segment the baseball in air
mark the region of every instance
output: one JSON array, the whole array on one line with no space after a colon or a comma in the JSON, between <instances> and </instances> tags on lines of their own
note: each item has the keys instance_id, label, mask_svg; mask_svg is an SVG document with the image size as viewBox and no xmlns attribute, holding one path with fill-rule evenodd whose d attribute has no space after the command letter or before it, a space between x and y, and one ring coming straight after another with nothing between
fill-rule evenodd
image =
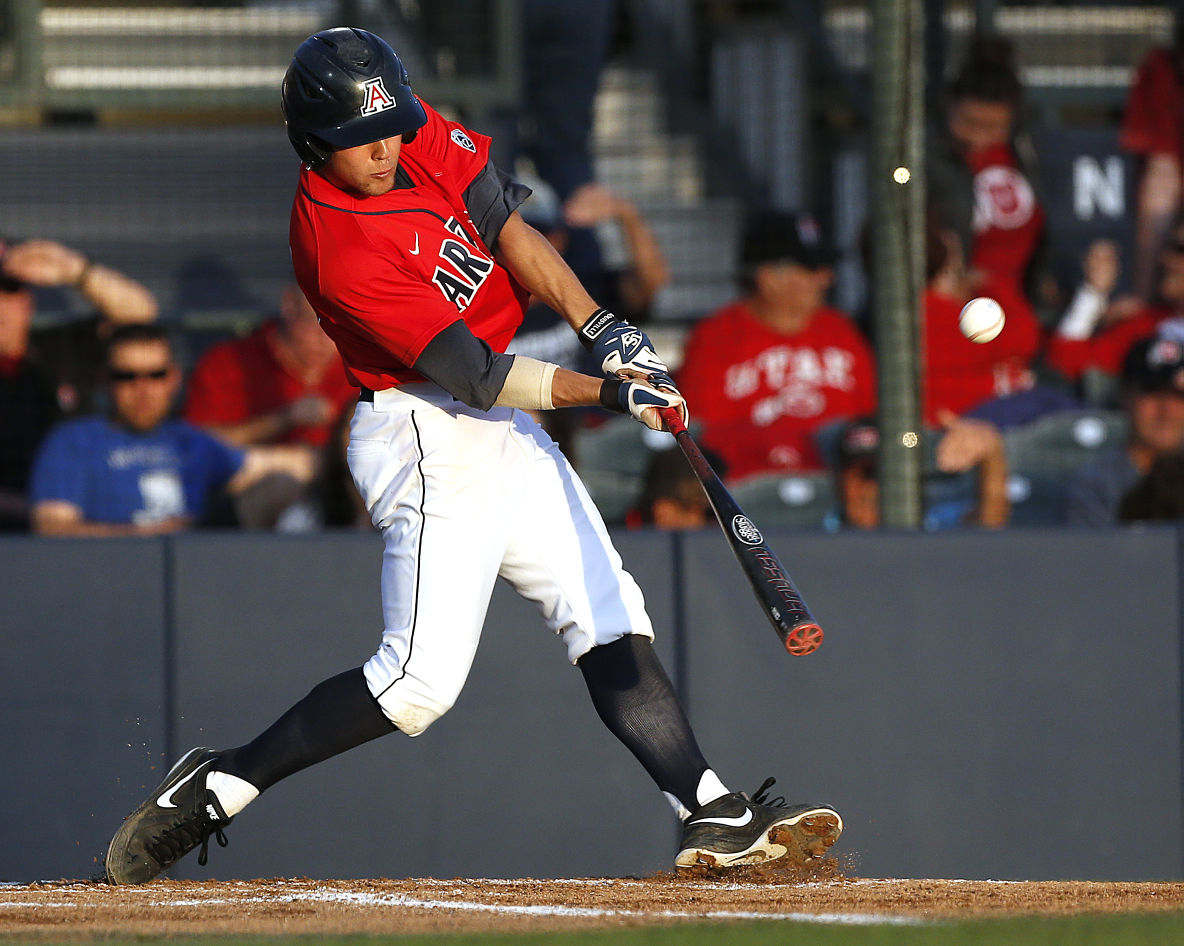
<instances>
[{"instance_id":1,"label":"baseball in air","mask_svg":"<svg viewBox=\"0 0 1184 946\"><path fill-rule=\"evenodd\" d=\"M963 335L972 342L979 343L990 342L998 336L1004 327L1005 317L1003 310L997 301L988 297L978 297L969 301L962 309L959 316L959 327Z\"/></svg>"}]
</instances>

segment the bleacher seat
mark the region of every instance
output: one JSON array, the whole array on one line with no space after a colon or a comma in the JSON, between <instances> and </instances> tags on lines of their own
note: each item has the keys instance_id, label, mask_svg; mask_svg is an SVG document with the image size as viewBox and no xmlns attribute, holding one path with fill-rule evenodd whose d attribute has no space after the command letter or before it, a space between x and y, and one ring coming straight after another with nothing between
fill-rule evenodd
<instances>
[{"instance_id":1,"label":"bleacher seat","mask_svg":"<svg viewBox=\"0 0 1184 946\"><path fill-rule=\"evenodd\" d=\"M647 429L629 416L612 416L596 427L580 429L578 436L578 451L580 471L582 476L592 473L610 473L641 478L644 473L648 458L648 452L645 434ZM670 440L670 434L659 435Z\"/></svg>"},{"instance_id":2,"label":"bleacher seat","mask_svg":"<svg viewBox=\"0 0 1184 946\"><path fill-rule=\"evenodd\" d=\"M1012 505L1011 525L1061 524L1065 522L1067 500L1066 485L1070 474L1125 440L1128 429L1127 419L1120 410L1086 410L1053 412L1023 426L1005 431L1005 443L1009 466L1008 494Z\"/></svg>"},{"instance_id":3,"label":"bleacher seat","mask_svg":"<svg viewBox=\"0 0 1184 946\"><path fill-rule=\"evenodd\" d=\"M812 473L773 474L751 477L735 485L731 490L735 499L757 526L763 530L775 528L810 529L823 529L835 509L836 501L833 479L829 472Z\"/></svg>"}]
</instances>

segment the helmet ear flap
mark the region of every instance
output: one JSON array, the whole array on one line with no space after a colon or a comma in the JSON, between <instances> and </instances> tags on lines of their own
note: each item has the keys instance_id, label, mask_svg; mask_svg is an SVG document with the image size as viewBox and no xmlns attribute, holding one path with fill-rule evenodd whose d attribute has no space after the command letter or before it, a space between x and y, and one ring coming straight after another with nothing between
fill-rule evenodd
<instances>
[{"instance_id":1,"label":"helmet ear flap","mask_svg":"<svg viewBox=\"0 0 1184 946\"><path fill-rule=\"evenodd\" d=\"M329 160L334 151L314 135L308 133L305 137L308 155L304 159L310 170L317 170L325 165Z\"/></svg>"},{"instance_id":2,"label":"helmet ear flap","mask_svg":"<svg viewBox=\"0 0 1184 946\"><path fill-rule=\"evenodd\" d=\"M417 128L402 134L402 144L410 144L417 137L419 129Z\"/></svg>"},{"instance_id":3,"label":"helmet ear flap","mask_svg":"<svg viewBox=\"0 0 1184 946\"><path fill-rule=\"evenodd\" d=\"M331 156L333 151L311 134L300 134L289 128L288 136L290 141L301 160L311 170L316 170L324 166Z\"/></svg>"}]
</instances>

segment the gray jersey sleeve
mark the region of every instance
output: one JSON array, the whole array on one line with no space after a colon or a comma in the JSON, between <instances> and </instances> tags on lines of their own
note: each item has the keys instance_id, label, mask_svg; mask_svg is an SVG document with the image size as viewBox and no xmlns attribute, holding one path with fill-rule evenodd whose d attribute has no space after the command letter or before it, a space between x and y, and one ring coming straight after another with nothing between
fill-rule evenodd
<instances>
[{"instance_id":1,"label":"gray jersey sleeve","mask_svg":"<svg viewBox=\"0 0 1184 946\"><path fill-rule=\"evenodd\" d=\"M462 320L458 319L433 337L411 367L464 403L481 410L488 410L501 392L514 359L513 355L495 352L485 341L476 337Z\"/></svg>"},{"instance_id":2,"label":"gray jersey sleeve","mask_svg":"<svg viewBox=\"0 0 1184 946\"><path fill-rule=\"evenodd\" d=\"M493 251L501 230L509 217L532 193L531 189L518 182L500 170L490 161L465 190L462 196L469 214L486 246Z\"/></svg>"}]
</instances>

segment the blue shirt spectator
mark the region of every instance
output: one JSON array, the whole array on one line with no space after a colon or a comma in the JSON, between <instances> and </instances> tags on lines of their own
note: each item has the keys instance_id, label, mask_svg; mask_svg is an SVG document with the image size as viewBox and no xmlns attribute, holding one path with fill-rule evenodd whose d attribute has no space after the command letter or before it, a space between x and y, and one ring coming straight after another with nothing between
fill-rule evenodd
<instances>
[{"instance_id":1,"label":"blue shirt spectator","mask_svg":"<svg viewBox=\"0 0 1184 946\"><path fill-rule=\"evenodd\" d=\"M30 497L33 504L49 500L67 501L80 509L85 520L100 522L145 525L177 517L201 521L210 495L223 488L244 464L244 452L220 441L184 421L170 420L147 432L135 431L106 418L92 417L65 422L53 430L39 452L33 469Z\"/></svg>"},{"instance_id":2,"label":"blue shirt spectator","mask_svg":"<svg viewBox=\"0 0 1184 946\"><path fill-rule=\"evenodd\" d=\"M291 446L236 448L185 422L168 418L182 379L167 337L158 324L124 325L112 331L104 364L111 409L109 415L68 421L51 431L35 458L29 489L32 525L39 534L79 536L144 535L167 533L187 528L201 521L211 495L221 489L237 494L272 474L290 475L307 482L315 472L308 452Z\"/></svg>"}]
</instances>

